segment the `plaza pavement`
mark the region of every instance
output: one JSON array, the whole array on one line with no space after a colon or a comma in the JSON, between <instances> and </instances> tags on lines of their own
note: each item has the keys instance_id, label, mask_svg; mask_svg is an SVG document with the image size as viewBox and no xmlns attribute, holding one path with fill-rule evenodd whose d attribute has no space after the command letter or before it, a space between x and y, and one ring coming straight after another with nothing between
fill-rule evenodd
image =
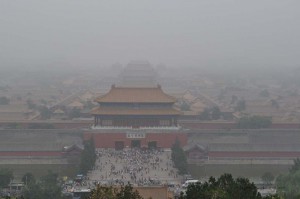
<instances>
[{"instance_id":1,"label":"plaza pavement","mask_svg":"<svg viewBox=\"0 0 300 199\"><path fill-rule=\"evenodd\" d=\"M171 151L161 151L155 150L151 151L147 151L139 149L126 149L122 151L117 151L113 149L98 149L96 153L97 153L97 158L95 166L93 170L88 174L88 178L90 182L96 183L113 185L120 184L126 184L129 182L134 185L139 186L145 186L169 184L181 184L182 176L177 175L177 169L175 169L173 163L171 159Z\"/></svg>"}]
</instances>

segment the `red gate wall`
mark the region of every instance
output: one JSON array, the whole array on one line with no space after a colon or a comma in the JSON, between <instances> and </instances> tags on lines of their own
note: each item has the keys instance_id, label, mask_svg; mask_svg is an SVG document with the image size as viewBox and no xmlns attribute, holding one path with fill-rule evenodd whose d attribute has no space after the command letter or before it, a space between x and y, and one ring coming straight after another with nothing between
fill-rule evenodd
<instances>
[{"instance_id":1,"label":"red gate wall","mask_svg":"<svg viewBox=\"0 0 300 199\"><path fill-rule=\"evenodd\" d=\"M115 148L115 142L118 141L123 141L125 147L130 147L131 145L131 141L134 140L140 140L141 142L141 147L145 146L146 147L148 146L148 142L155 141L157 142L157 147L164 148L171 148L174 143L175 143L176 139L178 139L182 147L186 145L187 143L187 134L185 133L180 132L156 133L146 133L146 134L145 138L127 138L127 134L125 133L106 133L100 132L102 133L92 132L85 132L84 135L84 140L87 140L93 137L96 149L97 148Z\"/></svg>"}]
</instances>

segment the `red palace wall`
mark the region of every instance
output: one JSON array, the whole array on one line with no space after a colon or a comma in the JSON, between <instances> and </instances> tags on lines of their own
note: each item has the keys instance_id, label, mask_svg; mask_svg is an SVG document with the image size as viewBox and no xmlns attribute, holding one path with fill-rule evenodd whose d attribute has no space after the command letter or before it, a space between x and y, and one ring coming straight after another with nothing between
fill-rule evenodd
<instances>
[{"instance_id":1,"label":"red palace wall","mask_svg":"<svg viewBox=\"0 0 300 199\"><path fill-rule=\"evenodd\" d=\"M148 142L156 141L157 143L157 147L162 148L171 148L174 143L175 143L176 139L178 139L182 147L186 145L187 143L187 134L185 133L180 132L164 133L146 133L145 138L128 138L126 133L105 133L85 132L84 135L84 140L88 140L89 139L93 136L94 141L96 149L97 148L115 148L115 142L118 141L124 142L124 147L131 147L131 141L134 140L140 140L141 144L141 147L145 146L146 147L148 146Z\"/></svg>"},{"instance_id":2,"label":"red palace wall","mask_svg":"<svg viewBox=\"0 0 300 199\"><path fill-rule=\"evenodd\" d=\"M232 122L223 122L225 123L219 122L220 123L214 122L207 122L189 121L179 121L179 124L183 127L189 129L236 129L236 123Z\"/></svg>"},{"instance_id":3,"label":"red palace wall","mask_svg":"<svg viewBox=\"0 0 300 199\"><path fill-rule=\"evenodd\" d=\"M207 122L189 121L179 121L179 124L183 127L189 129L237 129L237 123L233 122ZM300 129L300 123L274 123L267 129Z\"/></svg>"},{"instance_id":4,"label":"red palace wall","mask_svg":"<svg viewBox=\"0 0 300 199\"><path fill-rule=\"evenodd\" d=\"M0 121L0 127L5 128L6 128L13 124L17 124L19 128L27 128L31 125L37 124L46 125L44 124L49 124L53 125L54 128L59 129L77 129L86 128L90 127L93 123L93 121L13 121L15 122ZM211 122L189 121L178 121L179 125L187 129L237 129L237 124L234 122ZM300 129L300 123L274 123L268 128L271 129Z\"/></svg>"}]
</instances>

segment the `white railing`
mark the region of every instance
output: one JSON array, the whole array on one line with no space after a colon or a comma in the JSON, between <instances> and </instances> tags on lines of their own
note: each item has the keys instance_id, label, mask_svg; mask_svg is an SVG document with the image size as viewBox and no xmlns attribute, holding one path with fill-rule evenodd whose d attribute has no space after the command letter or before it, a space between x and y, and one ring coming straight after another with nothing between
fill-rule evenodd
<instances>
[{"instance_id":1,"label":"white railing","mask_svg":"<svg viewBox=\"0 0 300 199\"><path fill-rule=\"evenodd\" d=\"M182 128L179 126L155 126L143 127L139 127L135 128L131 126L94 126L94 125L90 128L95 130L102 129L125 129L136 130L134 129L141 130L154 130L152 129L161 130L178 130Z\"/></svg>"}]
</instances>

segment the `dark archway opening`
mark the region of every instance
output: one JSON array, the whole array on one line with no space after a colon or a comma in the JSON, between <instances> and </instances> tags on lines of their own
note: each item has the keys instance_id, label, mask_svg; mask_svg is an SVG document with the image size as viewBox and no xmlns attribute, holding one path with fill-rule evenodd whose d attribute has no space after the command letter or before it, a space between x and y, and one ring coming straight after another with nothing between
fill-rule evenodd
<instances>
[{"instance_id":1,"label":"dark archway opening","mask_svg":"<svg viewBox=\"0 0 300 199\"><path fill-rule=\"evenodd\" d=\"M141 141L139 140L132 140L131 143L131 148L140 148L141 146Z\"/></svg>"},{"instance_id":2,"label":"dark archway opening","mask_svg":"<svg viewBox=\"0 0 300 199\"><path fill-rule=\"evenodd\" d=\"M124 148L124 142L122 141L116 141L115 144L115 149L118 150L123 150Z\"/></svg>"}]
</instances>

